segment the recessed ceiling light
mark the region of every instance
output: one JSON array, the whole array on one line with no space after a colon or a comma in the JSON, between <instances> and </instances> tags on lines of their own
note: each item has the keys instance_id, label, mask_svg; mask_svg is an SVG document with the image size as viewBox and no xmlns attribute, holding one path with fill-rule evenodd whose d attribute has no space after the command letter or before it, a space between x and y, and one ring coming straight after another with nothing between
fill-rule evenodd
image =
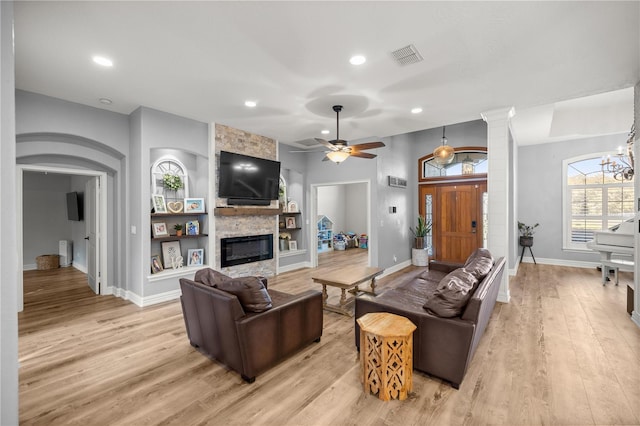
<instances>
[{"instance_id":1,"label":"recessed ceiling light","mask_svg":"<svg viewBox=\"0 0 640 426\"><path fill-rule=\"evenodd\" d=\"M107 67L112 67L113 65L113 61L105 57L101 56L93 56L93 60L96 64Z\"/></svg>"},{"instance_id":2,"label":"recessed ceiling light","mask_svg":"<svg viewBox=\"0 0 640 426\"><path fill-rule=\"evenodd\" d=\"M245 101L244 105L252 108L257 106L257 102L248 100L246 101Z\"/></svg>"},{"instance_id":3,"label":"recessed ceiling light","mask_svg":"<svg viewBox=\"0 0 640 426\"><path fill-rule=\"evenodd\" d=\"M111 100L107 98L101 98L100 97L99 102L103 104L108 105L112 104L112 100Z\"/></svg>"},{"instance_id":4,"label":"recessed ceiling light","mask_svg":"<svg viewBox=\"0 0 640 426\"><path fill-rule=\"evenodd\" d=\"M352 65L360 65L365 63L366 62L366 58L364 56L360 55L356 55L352 57L351 57L349 61Z\"/></svg>"},{"instance_id":5,"label":"recessed ceiling light","mask_svg":"<svg viewBox=\"0 0 640 426\"><path fill-rule=\"evenodd\" d=\"M326 130L322 130L321 133L325 135L329 134L330 132L331 131L324 129Z\"/></svg>"},{"instance_id":6,"label":"recessed ceiling light","mask_svg":"<svg viewBox=\"0 0 640 426\"><path fill-rule=\"evenodd\" d=\"M411 113L416 114L418 114L422 112L423 111L422 108L418 107L414 107L416 108L411 109Z\"/></svg>"}]
</instances>

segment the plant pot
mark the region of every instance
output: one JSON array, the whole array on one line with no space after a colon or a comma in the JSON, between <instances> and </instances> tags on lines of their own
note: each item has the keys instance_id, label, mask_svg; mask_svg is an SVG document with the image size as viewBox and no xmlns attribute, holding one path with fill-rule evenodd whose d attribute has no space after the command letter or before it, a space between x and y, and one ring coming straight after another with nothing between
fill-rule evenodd
<instances>
[{"instance_id":1,"label":"plant pot","mask_svg":"<svg viewBox=\"0 0 640 426\"><path fill-rule=\"evenodd\" d=\"M520 236L519 242L520 246L525 247L532 247L533 245L533 237L531 236Z\"/></svg>"},{"instance_id":2,"label":"plant pot","mask_svg":"<svg viewBox=\"0 0 640 426\"><path fill-rule=\"evenodd\" d=\"M415 266L424 266L428 267L429 265L429 257L428 250L426 249L419 249L415 248L413 249L412 250L412 264Z\"/></svg>"},{"instance_id":3,"label":"plant pot","mask_svg":"<svg viewBox=\"0 0 640 426\"><path fill-rule=\"evenodd\" d=\"M182 236L183 232L183 230L176 230L176 236Z\"/></svg>"},{"instance_id":4,"label":"plant pot","mask_svg":"<svg viewBox=\"0 0 640 426\"><path fill-rule=\"evenodd\" d=\"M423 249L425 248L424 243L424 237L415 237L415 248L418 249Z\"/></svg>"},{"instance_id":5,"label":"plant pot","mask_svg":"<svg viewBox=\"0 0 640 426\"><path fill-rule=\"evenodd\" d=\"M288 244L288 240L284 239L280 239L279 242L279 247L280 251L284 251L289 250Z\"/></svg>"}]
</instances>

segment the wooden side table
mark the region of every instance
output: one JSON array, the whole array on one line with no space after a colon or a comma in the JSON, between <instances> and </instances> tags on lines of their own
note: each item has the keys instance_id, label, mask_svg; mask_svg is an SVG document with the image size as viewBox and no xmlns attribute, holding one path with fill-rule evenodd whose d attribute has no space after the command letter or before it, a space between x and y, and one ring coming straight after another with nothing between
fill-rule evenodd
<instances>
[{"instance_id":1,"label":"wooden side table","mask_svg":"<svg viewBox=\"0 0 640 426\"><path fill-rule=\"evenodd\" d=\"M386 401L393 399L403 400L407 398L407 393L412 390L412 378L413 362L412 358L413 340L413 333L417 327L409 319L390 313L368 313L361 317L357 321L360 327L360 356L363 386L365 392L370 392L377 395L381 400Z\"/></svg>"}]
</instances>

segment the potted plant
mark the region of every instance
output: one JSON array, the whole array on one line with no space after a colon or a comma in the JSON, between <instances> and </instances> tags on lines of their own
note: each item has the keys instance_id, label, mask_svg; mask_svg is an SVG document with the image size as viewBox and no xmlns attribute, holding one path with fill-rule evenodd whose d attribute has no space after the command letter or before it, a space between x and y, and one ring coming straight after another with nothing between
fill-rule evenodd
<instances>
[{"instance_id":1,"label":"potted plant","mask_svg":"<svg viewBox=\"0 0 640 426\"><path fill-rule=\"evenodd\" d=\"M280 251L290 250L289 249L288 242L291 238L291 234L287 232L283 232L279 233L279 245Z\"/></svg>"},{"instance_id":2,"label":"potted plant","mask_svg":"<svg viewBox=\"0 0 640 426\"><path fill-rule=\"evenodd\" d=\"M414 247L417 249L424 249L424 237L431 231L432 225L431 221L426 220L425 216L418 215L418 225L414 228L409 227L412 233L413 233L415 238L414 243Z\"/></svg>"},{"instance_id":3,"label":"potted plant","mask_svg":"<svg viewBox=\"0 0 640 426\"><path fill-rule=\"evenodd\" d=\"M176 236L181 236L183 231L183 225L178 223L174 225L174 229L176 230Z\"/></svg>"},{"instance_id":4,"label":"potted plant","mask_svg":"<svg viewBox=\"0 0 640 426\"><path fill-rule=\"evenodd\" d=\"M521 222L518 222L518 229L520 233L519 244L523 247L533 247L533 235L535 232L535 228L539 227L539 223L532 225L527 225Z\"/></svg>"}]
</instances>

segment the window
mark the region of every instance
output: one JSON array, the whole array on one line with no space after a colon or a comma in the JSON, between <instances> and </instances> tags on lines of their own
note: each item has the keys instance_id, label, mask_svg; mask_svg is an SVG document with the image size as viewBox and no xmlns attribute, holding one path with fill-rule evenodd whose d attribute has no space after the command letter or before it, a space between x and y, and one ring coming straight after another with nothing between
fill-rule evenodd
<instances>
[{"instance_id":1,"label":"window","mask_svg":"<svg viewBox=\"0 0 640 426\"><path fill-rule=\"evenodd\" d=\"M189 197L189 182L186 168L180 161L172 157L163 157L154 162L151 168L151 194L163 194L166 200L182 200ZM174 175L179 177L182 183L182 188L174 191L164 187L164 175Z\"/></svg>"},{"instance_id":2,"label":"window","mask_svg":"<svg viewBox=\"0 0 640 426\"><path fill-rule=\"evenodd\" d=\"M603 155L590 155L564 160L563 165L564 187L564 201L563 207L564 219L564 232L563 243L564 249L588 250L585 244L593 239L595 231L606 230L634 216L634 197L633 180L622 181L614 179L613 174L602 171L601 163Z\"/></svg>"}]
</instances>

